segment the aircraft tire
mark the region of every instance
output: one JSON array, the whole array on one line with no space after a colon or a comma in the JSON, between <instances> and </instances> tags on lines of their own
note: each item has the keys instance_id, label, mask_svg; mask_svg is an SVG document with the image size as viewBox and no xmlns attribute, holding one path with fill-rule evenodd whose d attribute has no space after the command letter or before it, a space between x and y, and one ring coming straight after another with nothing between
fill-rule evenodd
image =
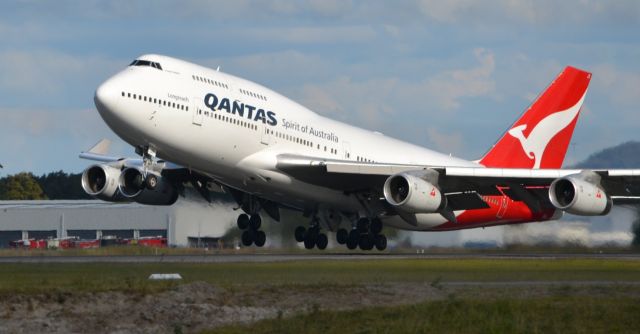
<instances>
[{"instance_id":1,"label":"aircraft tire","mask_svg":"<svg viewBox=\"0 0 640 334\"><path fill-rule=\"evenodd\" d=\"M254 214L256 215L252 215L249 220L249 227L254 230L258 230L261 226L261 221L262 223L261 216L258 214Z\"/></svg>"},{"instance_id":2,"label":"aircraft tire","mask_svg":"<svg viewBox=\"0 0 640 334\"><path fill-rule=\"evenodd\" d=\"M359 218L357 222L357 229L362 233L366 233L369 229L369 219L367 218Z\"/></svg>"},{"instance_id":3,"label":"aircraft tire","mask_svg":"<svg viewBox=\"0 0 640 334\"><path fill-rule=\"evenodd\" d=\"M303 242L305 238L306 231L305 227L301 226L297 226L299 227L296 227L295 232L294 230L295 240L298 242Z\"/></svg>"},{"instance_id":4,"label":"aircraft tire","mask_svg":"<svg viewBox=\"0 0 640 334\"><path fill-rule=\"evenodd\" d=\"M157 176L156 176L152 174L148 174L144 182L145 182L145 187L150 190L155 190L158 184L158 181Z\"/></svg>"},{"instance_id":5,"label":"aircraft tire","mask_svg":"<svg viewBox=\"0 0 640 334\"><path fill-rule=\"evenodd\" d=\"M350 239L347 240L346 244L347 248L351 250L355 250L358 246L358 241L350 238Z\"/></svg>"},{"instance_id":6,"label":"aircraft tire","mask_svg":"<svg viewBox=\"0 0 640 334\"><path fill-rule=\"evenodd\" d=\"M315 239L313 238L305 238L304 243L304 247L307 249L312 249L315 245Z\"/></svg>"},{"instance_id":7,"label":"aircraft tire","mask_svg":"<svg viewBox=\"0 0 640 334\"><path fill-rule=\"evenodd\" d=\"M258 247L262 247L265 245L266 239L266 235L264 231L258 230L255 234L255 239L254 241L256 246Z\"/></svg>"},{"instance_id":8,"label":"aircraft tire","mask_svg":"<svg viewBox=\"0 0 640 334\"><path fill-rule=\"evenodd\" d=\"M382 222L379 218L375 218L371 220L370 228L371 232L375 235L380 234L380 233L382 230L383 226Z\"/></svg>"},{"instance_id":9,"label":"aircraft tire","mask_svg":"<svg viewBox=\"0 0 640 334\"><path fill-rule=\"evenodd\" d=\"M253 242L253 237L250 231L246 230L242 232L241 239L243 245L248 247L249 245L250 247Z\"/></svg>"},{"instance_id":10,"label":"aircraft tire","mask_svg":"<svg viewBox=\"0 0 640 334\"><path fill-rule=\"evenodd\" d=\"M336 239L339 244L344 244L346 243L349 236L349 234L346 229L339 229L336 234Z\"/></svg>"},{"instance_id":11,"label":"aircraft tire","mask_svg":"<svg viewBox=\"0 0 640 334\"><path fill-rule=\"evenodd\" d=\"M370 236L368 235L361 235L359 242L359 247L363 250L371 250L373 247L373 243Z\"/></svg>"},{"instance_id":12,"label":"aircraft tire","mask_svg":"<svg viewBox=\"0 0 640 334\"><path fill-rule=\"evenodd\" d=\"M387 245L387 240L386 236L382 235L377 235L375 238L375 247L380 251L382 251L386 249Z\"/></svg>"},{"instance_id":13,"label":"aircraft tire","mask_svg":"<svg viewBox=\"0 0 640 334\"><path fill-rule=\"evenodd\" d=\"M245 230L248 228L249 224L249 216L246 214L240 214L237 219L237 225L240 230Z\"/></svg>"},{"instance_id":14,"label":"aircraft tire","mask_svg":"<svg viewBox=\"0 0 640 334\"><path fill-rule=\"evenodd\" d=\"M325 234L322 233L317 236L316 245L318 249L322 250L326 249L326 248L328 244L328 239L326 234Z\"/></svg>"}]
</instances>

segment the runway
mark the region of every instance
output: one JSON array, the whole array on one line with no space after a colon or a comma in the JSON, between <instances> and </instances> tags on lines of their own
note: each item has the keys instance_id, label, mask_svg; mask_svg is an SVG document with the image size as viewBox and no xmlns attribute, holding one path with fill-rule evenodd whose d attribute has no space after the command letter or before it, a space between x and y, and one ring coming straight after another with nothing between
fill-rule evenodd
<instances>
[{"instance_id":1,"label":"runway","mask_svg":"<svg viewBox=\"0 0 640 334\"><path fill-rule=\"evenodd\" d=\"M214 254L192 255L146 255L138 256L134 255L116 256L66 256L62 255L40 256L10 256L0 257L0 263L246 263L250 262L259 263L265 263L295 261L348 261L395 260L404 259L408 260L465 259L498 259L503 260L508 259L537 260L572 259L608 259L640 261L640 254L626 253L604 254L596 253L592 254L588 253L561 253L555 254L517 253L471 254L446 253L442 254L386 254L339 253L285 254L260 253L258 254Z\"/></svg>"}]
</instances>

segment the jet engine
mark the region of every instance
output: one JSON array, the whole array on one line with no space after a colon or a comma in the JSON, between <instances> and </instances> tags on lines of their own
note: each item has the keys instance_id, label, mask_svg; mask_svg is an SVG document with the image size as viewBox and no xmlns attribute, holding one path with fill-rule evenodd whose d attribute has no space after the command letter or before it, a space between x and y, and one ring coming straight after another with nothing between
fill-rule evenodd
<instances>
[{"instance_id":1,"label":"jet engine","mask_svg":"<svg viewBox=\"0 0 640 334\"><path fill-rule=\"evenodd\" d=\"M157 205L171 205L176 202L178 195L177 188L159 174L149 171L145 177L143 171L137 168L130 167L123 170L120 175L119 184L119 189L122 195L135 201L142 204Z\"/></svg>"},{"instance_id":2,"label":"jet engine","mask_svg":"<svg viewBox=\"0 0 640 334\"><path fill-rule=\"evenodd\" d=\"M105 201L116 202L125 202L129 200L120 193L119 188L120 169L108 165L100 164L89 166L82 174L81 182L83 190L88 194L94 197Z\"/></svg>"},{"instance_id":3,"label":"jet engine","mask_svg":"<svg viewBox=\"0 0 640 334\"><path fill-rule=\"evenodd\" d=\"M551 202L556 208L575 215L590 216L605 215L609 213L612 207L612 200L599 185L599 178L597 182L589 182L594 180L586 179L579 174L558 179L551 183L549 190L549 197Z\"/></svg>"},{"instance_id":4,"label":"jet engine","mask_svg":"<svg viewBox=\"0 0 640 334\"><path fill-rule=\"evenodd\" d=\"M386 181L383 188L384 196L387 202L401 210L410 213L435 213L446 207L446 199L435 185L425 180L417 175L405 172L390 176Z\"/></svg>"}]
</instances>

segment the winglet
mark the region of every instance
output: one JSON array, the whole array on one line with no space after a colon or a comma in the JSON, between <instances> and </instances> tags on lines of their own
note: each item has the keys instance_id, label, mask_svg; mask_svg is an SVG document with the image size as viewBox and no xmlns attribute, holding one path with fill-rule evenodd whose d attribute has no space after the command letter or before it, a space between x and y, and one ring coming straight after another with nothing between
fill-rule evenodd
<instances>
[{"instance_id":1,"label":"winglet","mask_svg":"<svg viewBox=\"0 0 640 334\"><path fill-rule=\"evenodd\" d=\"M111 143L111 141L107 139L102 139L97 143L88 151L86 152L95 154L106 155L110 147Z\"/></svg>"},{"instance_id":2,"label":"winglet","mask_svg":"<svg viewBox=\"0 0 640 334\"><path fill-rule=\"evenodd\" d=\"M96 144L88 151L80 153L79 158L84 159L103 162L111 162L121 160L120 158L116 157L112 157L107 155L111 142L111 141L106 139L102 139Z\"/></svg>"}]
</instances>

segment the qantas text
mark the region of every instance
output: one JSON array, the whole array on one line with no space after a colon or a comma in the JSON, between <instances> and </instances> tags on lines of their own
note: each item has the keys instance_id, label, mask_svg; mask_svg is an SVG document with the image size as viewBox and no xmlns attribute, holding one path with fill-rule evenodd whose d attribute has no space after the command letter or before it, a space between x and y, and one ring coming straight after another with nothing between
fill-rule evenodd
<instances>
[{"instance_id":1,"label":"qantas text","mask_svg":"<svg viewBox=\"0 0 640 334\"><path fill-rule=\"evenodd\" d=\"M215 94L209 93L204 98L204 104L213 111L220 110L224 110L228 113L236 114L242 117L255 121L260 121L271 126L276 126L277 124L276 113L272 111L267 111L263 109L257 108L248 104L242 103L236 100L232 102L227 98L223 98L219 99Z\"/></svg>"}]
</instances>

